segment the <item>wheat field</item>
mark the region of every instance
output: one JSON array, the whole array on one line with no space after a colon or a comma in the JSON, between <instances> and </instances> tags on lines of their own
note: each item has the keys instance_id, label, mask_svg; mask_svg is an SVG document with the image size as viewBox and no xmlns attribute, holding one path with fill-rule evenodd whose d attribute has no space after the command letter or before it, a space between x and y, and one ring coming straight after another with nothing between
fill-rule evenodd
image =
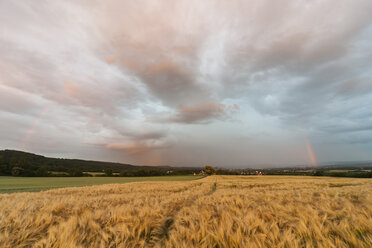
<instances>
[{"instance_id":1,"label":"wheat field","mask_svg":"<svg viewBox=\"0 0 372 248\"><path fill-rule=\"evenodd\" d=\"M343 178L272 176L211 176L199 180L183 182L140 182L94 186L79 188L64 188L35 193L0 194L0 247L201 247L372 247L372 180Z\"/></svg>"}]
</instances>

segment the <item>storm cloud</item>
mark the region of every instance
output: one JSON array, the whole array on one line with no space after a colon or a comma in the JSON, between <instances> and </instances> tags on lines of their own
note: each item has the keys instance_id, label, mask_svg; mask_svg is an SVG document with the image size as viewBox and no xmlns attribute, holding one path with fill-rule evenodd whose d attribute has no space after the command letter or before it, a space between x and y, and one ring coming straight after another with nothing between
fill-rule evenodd
<instances>
[{"instance_id":1,"label":"storm cloud","mask_svg":"<svg viewBox=\"0 0 372 248\"><path fill-rule=\"evenodd\" d=\"M372 160L372 2L368 0L342 1L324 0L234 1L120 1L116 0L100 1L79 0L75 1L16 1L6 0L0 3L0 148L20 149L51 156L84 158L154 165L199 165L210 164L227 167L308 164L315 164L309 153L309 146L319 162L338 161Z\"/></svg>"}]
</instances>

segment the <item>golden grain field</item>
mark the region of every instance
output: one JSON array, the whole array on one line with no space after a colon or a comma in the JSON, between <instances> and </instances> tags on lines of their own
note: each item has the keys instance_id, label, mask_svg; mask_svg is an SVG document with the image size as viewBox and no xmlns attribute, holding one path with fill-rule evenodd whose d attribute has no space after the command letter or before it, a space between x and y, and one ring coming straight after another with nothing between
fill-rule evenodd
<instances>
[{"instance_id":1,"label":"golden grain field","mask_svg":"<svg viewBox=\"0 0 372 248\"><path fill-rule=\"evenodd\" d=\"M272 176L211 176L200 180L183 182L142 182L50 190L45 192L5 194L0 195L0 247L201 247L372 247L372 179Z\"/></svg>"}]
</instances>

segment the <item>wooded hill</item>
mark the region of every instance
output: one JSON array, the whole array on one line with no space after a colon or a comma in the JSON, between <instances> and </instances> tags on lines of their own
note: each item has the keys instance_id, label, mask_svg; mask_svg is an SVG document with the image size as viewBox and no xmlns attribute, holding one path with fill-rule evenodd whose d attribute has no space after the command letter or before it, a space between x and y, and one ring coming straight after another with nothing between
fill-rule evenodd
<instances>
[{"instance_id":1,"label":"wooded hill","mask_svg":"<svg viewBox=\"0 0 372 248\"><path fill-rule=\"evenodd\" d=\"M103 172L109 168L114 173L120 173L124 176L151 176L169 174L191 174L201 169L199 168L156 166L137 166L129 164L85 160L75 159L52 158L26 152L13 150L2 150L0 153L0 175L27 176L48 176L53 175L49 172L65 172L72 176L81 176L83 172Z\"/></svg>"}]
</instances>

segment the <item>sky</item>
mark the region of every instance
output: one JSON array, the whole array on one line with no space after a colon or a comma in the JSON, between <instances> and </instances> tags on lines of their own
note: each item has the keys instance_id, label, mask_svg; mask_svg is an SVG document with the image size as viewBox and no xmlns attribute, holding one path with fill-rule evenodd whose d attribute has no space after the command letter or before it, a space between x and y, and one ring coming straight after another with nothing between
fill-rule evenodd
<instances>
[{"instance_id":1,"label":"sky","mask_svg":"<svg viewBox=\"0 0 372 248\"><path fill-rule=\"evenodd\" d=\"M229 168L239 168L257 166L309 165L314 166L335 161L364 161L372 159L372 0L232 0L228 1L192 0L140 0L136 1L122 0L34 0L24 1L2 0L0 4L0 149L16 149L56 157L112 161L144 165L201 166L206 164Z\"/></svg>"}]
</instances>

